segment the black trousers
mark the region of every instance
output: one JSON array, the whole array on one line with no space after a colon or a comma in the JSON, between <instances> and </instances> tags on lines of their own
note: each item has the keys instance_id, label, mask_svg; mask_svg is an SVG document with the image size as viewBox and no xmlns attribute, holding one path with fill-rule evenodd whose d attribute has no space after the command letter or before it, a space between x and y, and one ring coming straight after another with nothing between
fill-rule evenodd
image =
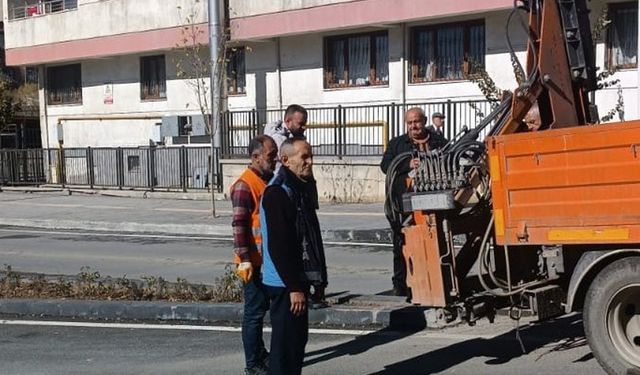
<instances>
[{"instance_id":1,"label":"black trousers","mask_svg":"<svg viewBox=\"0 0 640 375\"><path fill-rule=\"evenodd\" d=\"M400 229L393 229L393 273L392 280L394 288L402 289L403 290L407 288L406 280L407 272L406 262L404 258L402 250L404 242L404 236Z\"/></svg>"},{"instance_id":2,"label":"black trousers","mask_svg":"<svg viewBox=\"0 0 640 375\"><path fill-rule=\"evenodd\" d=\"M270 309L270 320L272 327L271 343L269 359L269 374L274 375L297 375L301 374L304 359L305 347L308 340L308 309L300 316L293 315L290 310L291 306L288 289L284 288L267 286L267 291L271 300Z\"/></svg>"}]
</instances>

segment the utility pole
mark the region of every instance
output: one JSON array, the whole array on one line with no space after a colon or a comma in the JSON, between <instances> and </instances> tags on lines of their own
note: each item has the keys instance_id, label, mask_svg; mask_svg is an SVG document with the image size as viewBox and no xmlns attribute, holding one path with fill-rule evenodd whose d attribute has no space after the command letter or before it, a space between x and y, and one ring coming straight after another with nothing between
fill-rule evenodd
<instances>
[{"instance_id":1,"label":"utility pole","mask_svg":"<svg viewBox=\"0 0 640 375\"><path fill-rule=\"evenodd\" d=\"M220 97L220 78L223 73L221 68L225 65L220 63L219 59L221 43L221 33L220 0L208 0L208 20L210 55L210 81L211 103L210 125L211 141L211 181L210 186L211 190L212 216L216 217L215 191L217 190L213 183L214 176L220 174L216 154L216 148L219 148L221 143L220 124L220 108L221 102Z\"/></svg>"}]
</instances>

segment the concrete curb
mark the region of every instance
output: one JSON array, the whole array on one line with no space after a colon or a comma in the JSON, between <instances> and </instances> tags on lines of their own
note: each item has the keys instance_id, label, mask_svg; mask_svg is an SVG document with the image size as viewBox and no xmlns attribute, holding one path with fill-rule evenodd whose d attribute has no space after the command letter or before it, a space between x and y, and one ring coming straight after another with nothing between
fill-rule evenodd
<instances>
[{"instance_id":1,"label":"concrete curb","mask_svg":"<svg viewBox=\"0 0 640 375\"><path fill-rule=\"evenodd\" d=\"M53 230L77 230L134 234L157 234L179 236L215 236L231 238L230 226L226 224L162 224L127 222L76 221L72 220L41 219L0 218L0 226L26 227ZM379 244L391 244L391 231L385 229L363 230L346 230L324 230L322 234L323 240L327 242L365 242Z\"/></svg>"},{"instance_id":2,"label":"concrete curb","mask_svg":"<svg viewBox=\"0 0 640 375\"><path fill-rule=\"evenodd\" d=\"M22 299L0 299L0 314L9 315L46 317L51 318L70 318L81 319L159 321L172 322L170 321L209 323L215 322L238 323L242 321L243 309L240 303L175 303L160 301L149 302L139 301L117 301ZM338 326L348 328L360 328L364 326L393 326L394 315L402 324L398 328L424 328L424 313L414 309L418 315L418 319L410 319L401 312L408 308L376 308L344 307L340 306L314 310L310 310L309 318L310 324L322 326Z\"/></svg>"}]
</instances>

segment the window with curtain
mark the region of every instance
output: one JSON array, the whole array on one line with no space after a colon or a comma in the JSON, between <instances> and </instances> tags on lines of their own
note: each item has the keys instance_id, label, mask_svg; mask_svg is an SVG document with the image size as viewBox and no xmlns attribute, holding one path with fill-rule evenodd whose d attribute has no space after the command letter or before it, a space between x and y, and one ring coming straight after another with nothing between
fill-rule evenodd
<instances>
[{"instance_id":1,"label":"window with curtain","mask_svg":"<svg viewBox=\"0 0 640 375\"><path fill-rule=\"evenodd\" d=\"M388 84L389 78L389 65L388 32L382 32L334 36L325 38L325 65L324 69L325 79L325 88L351 87Z\"/></svg>"},{"instance_id":2,"label":"window with curtain","mask_svg":"<svg viewBox=\"0 0 640 375\"><path fill-rule=\"evenodd\" d=\"M630 2L609 4L609 17L612 22L608 27L607 32L607 65L610 69L619 68L633 68L637 67L638 21L638 2Z\"/></svg>"},{"instance_id":3,"label":"window with curtain","mask_svg":"<svg viewBox=\"0 0 640 375\"><path fill-rule=\"evenodd\" d=\"M68 104L82 104L81 64L73 64L69 65L57 66L47 68L47 81L46 85L47 89L47 102L49 105Z\"/></svg>"},{"instance_id":4,"label":"window with curtain","mask_svg":"<svg viewBox=\"0 0 640 375\"><path fill-rule=\"evenodd\" d=\"M234 48L228 51L227 72L227 89L229 95L238 95L246 93L246 82L245 59L245 47L237 47L239 48Z\"/></svg>"},{"instance_id":5,"label":"window with curtain","mask_svg":"<svg viewBox=\"0 0 640 375\"><path fill-rule=\"evenodd\" d=\"M140 66L141 70L140 74L141 90L141 99L143 100L166 99L166 76L165 55L157 55L155 56L145 56L140 58Z\"/></svg>"},{"instance_id":6,"label":"window with curtain","mask_svg":"<svg viewBox=\"0 0 640 375\"><path fill-rule=\"evenodd\" d=\"M485 54L485 29L484 20L476 21L428 26L415 27L411 29L410 38L411 43L410 56L411 67L410 72L410 82L414 83L449 80L463 80L467 75L472 74L480 68L484 68Z\"/></svg>"}]
</instances>

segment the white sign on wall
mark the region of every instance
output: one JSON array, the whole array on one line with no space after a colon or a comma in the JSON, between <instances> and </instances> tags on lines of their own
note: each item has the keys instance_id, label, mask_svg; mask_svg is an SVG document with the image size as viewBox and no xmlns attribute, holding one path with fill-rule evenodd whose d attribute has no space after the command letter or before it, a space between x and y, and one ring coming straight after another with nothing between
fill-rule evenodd
<instances>
[{"instance_id":1,"label":"white sign on wall","mask_svg":"<svg viewBox=\"0 0 640 375\"><path fill-rule=\"evenodd\" d=\"M104 84L104 104L113 104L113 84L110 82L108 82Z\"/></svg>"}]
</instances>

